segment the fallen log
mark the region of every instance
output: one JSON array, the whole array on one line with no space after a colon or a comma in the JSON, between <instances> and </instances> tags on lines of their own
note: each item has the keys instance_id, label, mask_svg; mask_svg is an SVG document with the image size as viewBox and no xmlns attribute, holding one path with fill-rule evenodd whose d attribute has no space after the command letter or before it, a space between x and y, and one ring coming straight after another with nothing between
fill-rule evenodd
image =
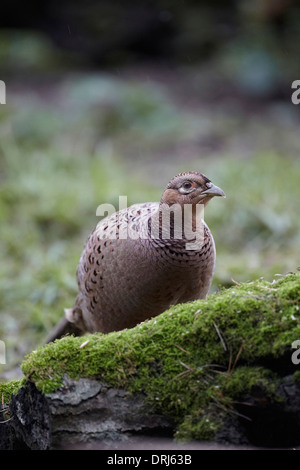
<instances>
[{"instance_id":1,"label":"fallen log","mask_svg":"<svg viewBox=\"0 0 300 470\"><path fill-rule=\"evenodd\" d=\"M42 347L28 355L21 366L25 377L11 395L10 384L0 386L4 407L0 428L0 448L56 449L87 443L94 445L105 442L109 445L128 438L131 434L171 435L178 441L204 440L222 443L271 447L300 446L300 272L269 282L262 280L240 284L211 295L207 299L175 306L162 314L131 329L106 335L96 334L79 337L66 337Z\"/></svg>"}]
</instances>

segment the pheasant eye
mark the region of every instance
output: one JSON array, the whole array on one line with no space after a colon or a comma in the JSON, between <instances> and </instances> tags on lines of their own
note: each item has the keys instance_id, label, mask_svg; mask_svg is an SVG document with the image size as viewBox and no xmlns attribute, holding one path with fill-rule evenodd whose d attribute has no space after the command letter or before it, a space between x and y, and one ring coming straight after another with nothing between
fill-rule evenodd
<instances>
[{"instance_id":1,"label":"pheasant eye","mask_svg":"<svg viewBox=\"0 0 300 470\"><path fill-rule=\"evenodd\" d=\"M190 181L187 181L183 182L179 189L179 192L183 194L187 194L190 193L193 189L194 185Z\"/></svg>"}]
</instances>

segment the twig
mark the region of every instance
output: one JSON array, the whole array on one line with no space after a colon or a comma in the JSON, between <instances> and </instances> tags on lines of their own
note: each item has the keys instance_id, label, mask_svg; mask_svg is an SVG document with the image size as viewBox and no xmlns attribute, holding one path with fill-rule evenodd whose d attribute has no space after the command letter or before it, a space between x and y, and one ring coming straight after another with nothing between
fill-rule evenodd
<instances>
[{"instance_id":1,"label":"twig","mask_svg":"<svg viewBox=\"0 0 300 470\"><path fill-rule=\"evenodd\" d=\"M0 420L0 424L4 424L11 420L13 417L8 418L7 420L1 421Z\"/></svg>"},{"instance_id":2,"label":"twig","mask_svg":"<svg viewBox=\"0 0 300 470\"><path fill-rule=\"evenodd\" d=\"M182 351L188 354L190 354L190 352L175 344L173 345Z\"/></svg>"},{"instance_id":3,"label":"twig","mask_svg":"<svg viewBox=\"0 0 300 470\"><path fill-rule=\"evenodd\" d=\"M227 347L224 340L218 327L216 324L217 323L213 323L219 338L225 351L227 351Z\"/></svg>"},{"instance_id":4,"label":"twig","mask_svg":"<svg viewBox=\"0 0 300 470\"><path fill-rule=\"evenodd\" d=\"M253 420L249 417L235 410L228 406L224 405L219 401L216 398L212 397L214 399L215 403L216 406L220 408L227 413L233 414L243 418L249 421L251 421Z\"/></svg>"},{"instance_id":5,"label":"twig","mask_svg":"<svg viewBox=\"0 0 300 470\"><path fill-rule=\"evenodd\" d=\"M193 370L192 368L181 361L178 362L184 367L190 371Z\"/></svg>"},{"instance_id":6,"label":"twig","mask_svg":"<svg viewBox=\"0 0 300 470\"><path fill-rule=\"evenodd\" d=\"M232 369L233 371L241 354L244 346L244 341L243 341L238 352L233 365Z\"/></svg>"},{"instance_id":7,"label":"twig","mask_svg":"<svg viewBox=\"0 0 300 470\"><path fill-rule=\"evenodd\" d=\"M194 322L196 320L198 316L202 313L202 310L200 309L196 311L194 315Z\"/></svg>"},{"instance_id":8,"label":"twig","mask_svg":"<svg viewBox=\"0 0 300 470\"><path fill-rule=\"evenodd\" d=\"M231 370L232 358L232 348L230 344L229 346L229 360L227 372L229 374Z\"/></svg>"},{"instance_id":9,"label":"twig","mask_svg":"<svg viewBox=\"0 0 300 470\"><path fill-rule=\"evenodd\" d=\"M230 360L228 368L228 380L231 377L232 373L234 370L238 360L242 352L244 345L245 342L243 341L237 354L233 364L231 368L231 364L232 358L230 355Z\"/></svg>"}]
</instances>

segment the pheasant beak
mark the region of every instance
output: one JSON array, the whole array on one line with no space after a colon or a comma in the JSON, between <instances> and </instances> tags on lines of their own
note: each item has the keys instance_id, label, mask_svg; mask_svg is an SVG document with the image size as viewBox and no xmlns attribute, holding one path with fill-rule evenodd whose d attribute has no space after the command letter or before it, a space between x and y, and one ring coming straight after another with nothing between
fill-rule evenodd
<instances>
[{"instance_id":1,"label":"pheasant beak","mask_svg":"<svg viewBox=\"0 0 300 470\"><path fill-rule=\"evenodd\" d=\"M207 195L212 197L215 196L220 196L226 198L226 196L223 190L217 186L211 183L208 184L212 185L207 189L208 190L202 191L201 195Z\"/></svg>"}]
</instances>

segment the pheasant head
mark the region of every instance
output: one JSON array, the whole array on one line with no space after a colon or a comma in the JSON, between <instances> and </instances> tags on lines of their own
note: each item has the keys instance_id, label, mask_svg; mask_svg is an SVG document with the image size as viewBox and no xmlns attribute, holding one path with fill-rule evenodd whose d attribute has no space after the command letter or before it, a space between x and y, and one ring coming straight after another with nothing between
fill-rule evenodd
<instances>
[{"instance_id":1,"label":"pheasant head","mask_svg":"<svg viewBox=\"0 0 300 470\"><path fill-rule=\"evenodd\" d=\"M166 187L161 200L161 204L173 205L174 204L179 204L183 207L187 204L192 204L193 206L197 204L203 204L205 207L211 199L216 196L226 197L222 189L215 185L204 175L198 172L184 172L172 178Z\"/></svg>"}]
</instances>

